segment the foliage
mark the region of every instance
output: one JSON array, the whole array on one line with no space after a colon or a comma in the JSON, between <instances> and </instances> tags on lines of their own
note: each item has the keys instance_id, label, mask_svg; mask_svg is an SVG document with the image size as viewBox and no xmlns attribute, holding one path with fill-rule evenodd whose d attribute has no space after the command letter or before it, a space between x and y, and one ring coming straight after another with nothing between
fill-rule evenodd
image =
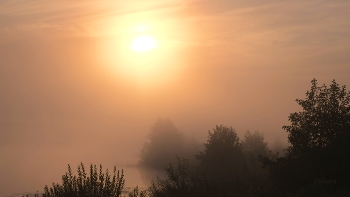
<instances>
[{"instance_id":1,"label":"foliage","mask_svg":"<svg viewBox=\"0 0 350 197\"><path fill-rule=\"evenodd\" d=\"M174 168L172 164L169 164L169 166L167 169L167 174L168 178L166 180L162 180L157 177L157 180L152 182L150 189L151 194L155 197L162 196L174 196L185 195L188 191L190 174L187 161L183 160L182 162L178 157L178 162L177 169Z\"/></svg>"},{"instance_id":2,"label":"foliage","mask_svg":"<svg viewBox=\"0 0 350 197\"><path fill-rule=\"evenodd\" d=\"M179 159L176 167L170 164L167 170L167 179L163 180L158 179L152 183L150 190L151 196L157 197L166 196L211 196L262 196L266 194L265 188L263 188L266 184L262 182L267 178L266 173L259 165L255 168L259 168L260 172L247 169L244 153L242 149L242 143L249 147L262 148L264 146L267 152L267 145L263 138L263 135L257 132L253 134L247 132L245 140L241 143L234 129L220 125L215 128L213 132L209 132L208 141L205 145L205 150L197 155L199 162L199 166L189 165L188 159ZM246 149L247 151L257 158L261 150Z\"/></svg>"},{"instance_id":3,"label":"foliage","mask_svg":"<svg viewBox=\"0 0 350 197\"><path fill-rule=\"evenodd\" d=\"M185 136L184 143L182 150L182 152L178 154L179 157L184 158L192 165L198 165L198 161L196 157L197 154L204 149L204 144L200 142L199 141L195 136L189 137L190 136Z\"/></svg>"},{"instance_id":4,"label":"foliage","mask_svg":"<svg viewBox=\"0 0 350 197\"><path fill-rule=\"evenodd\" d=\"M182 151L183 141L183 134L180 132L178 130L170 119L158 119L152 127L149 135L150 143L145 143L141 151L139 166L146 167L150 167L163 170L167 167L169 163L176 161L175 155Z\"/></svg>"},{"instance_id":5,"label":"foliage","mask_svg":"<svg viewBox=\"0 0 350 197\"><path fill-rule=\"evenodd\" d=\"M231 192L239 193L246 189L247 178L247 170L241 142L236 132L232 127L228 127L221 125L220 126L216 125L212 132L209 131L208 141L204 145L204 150L197 155L197 159L199 160L199 166L201 171L205 172L208 180L215 190L222 192L226 192L225 196L226 195L232 195Z\"/></svg>"},{"instance_id":6,"label":"foliage","mask_svg":"<svg viewBox=\"0 0 350 197\"><path fill-rule=\"evenodd\" d=\"M204 145L204 151L201 151L197 156L198 161L199 159L200 165L204 168L202 169L211 175L222 177L228 176L231 176L233 172L237 177L238 173L243 171L244 163L244 156L242 150L242 145L236 132L232 127L226 127L222 125L216 125L216 129L213 129L213 133L209 131L208 141Z\"/></svg>"},{"instance_id":7,"label":"foliage","mask_svg":"<svg viewBox=\"0 0 350 197\"><path fill-rule=\"evenodd\" d=\"M188 160L184 159L176 158L179 160L175 168L171 163L167 169L167 179L163 180L157 178L157 180L152 182L152 184L149 190L152 197L161 197L165 196L174 197L179 197L202 196L215 196L214 193L204 175L204 174L199 172L198 169L193 169L189 164Z\"/></svg>"},{"instance_id":8,"label":"foliage","mask_svg":"<svg viewBox=\"0 0 350 197\"><path fill-rule=\"evenodd\" d=\"M264 137L263 134L256 131L253 134L249 131L247 131L244 136L244 140L242 141L243 151L246 157L247 162L249 166L249 168L260 168L261 164L259 161L259 156L267 156L269 152L269 150L267 146L267 142L264 141Z\"/></svg>"},{"instance_id":9,"label":"foliage","mask_svg":"<svg viewBox=\"0 0 350 197\"><path fill-rule=\"evenodd\" d=\"M116 166L114 169L113 178L109 174L108 170L107 168L105 175L102 171L102 164L100 167L99 174L97 171L96 165L90 165L90 175L88 177L82 162L78 167L78 176L72 174L70 165L68 165L68 172L62 176L62 185L53 183L51 189L46 185L44 189L43 197L84 197L88 196L99 197L120 197L125 183L123 172L116 171Z\"/></svg>"},{"instance_id":10,"label":"foliage","mask_svg":"<svg viewBox=\"0 0 350 197\"><path fill-rule=\"evenodd\" d=\"M264 136L263 134L256 131L253 133L249 132L251 131L246 131L245 136L244 134L244 139L242 142L243 149L244 151L257 156L260 155L267 155L269 150L268 151L267 142L264 141Z\"/></svg>"},{"instance_id":11,"label":"foliage","mask_svg":"<svg viewBox=\"0 0 350 197\"><path fill-rule=\"evenodd\" d=\"M131 192L130 191L128 197L145 197L149 196L149 192L147 190L141 191L139 189L137 185Z\"/></svg>"},{"instance_id":12,"label":"foliage","mask_svg":"<svg viewBox=\"0 0 350 197\"><path fill-rule=\"evenodd\" d=\"M213 133L209 131L208 142L204 146L204 151L201 152L196 156L199 162L199 166L190 166L188 160L179 158L176 167L171 163L167 169L167 179L164 180L158 179L152 183L150 190L151 196L159 197L164 196L232 196L234 191L231 189L238 185L241 180L238 177L242 172L244 160L242 149L242 145L240 142L236 132L230 127L225 127L221 125L213 129Z\"/></svg>"},{"instance_id":13,"label":"foliage","mask_svg":"<svg viewBox=\"0 0 350 197\"><path fill-rule=\"evenodd\" d=\"M302 107L303 111L290 114L289 119L291 124L282 128L288 132L288 138L290 145L286 150L286 154L283 158L277 155L273 155L268 158L264 158L263 162L270 171L271 175L274 180L277 187L283 190L290 191L295 191L300 190L303 186L311 184L315 179L336 180L336 188L341 188L350 177L350 114L350 92L347 92L345 86L340 87L334 79L330 87L317 85L317 80L313 79L311 83L311 90L307 91L305 100L297 99L296 102Z\"/></svg>"},{"instance_id":14,"label":"foliage","mask_svg":"<svg viewBox=\"0 0 350 197\"><path fill-rule=\"evenodd\" d=\"M263 134L256 131L252 134L250 131L246 131L242 143L243 151L245 158L245 165L247 172L244 177L247 182L248 191L255 197L258 193L261 197L271 185L268 175L268 171L262 167L262 163L261 163L259 158L265 156L269 155L268 143L264 139Z\"/></svg>"},{"instance_id":15,"label":"foliage","mask_svg":"<svg viewBox=\"0 0 350 197\"><path fill-rule=\"evenodd\" d=\"M306 93L307 98L305 100L299 99L296 100L299 105L303 108L303 112L295 112L288 117L292 124L288 126L283 127L289 134L288 139L291 144L289 153L290 152L297 155L304 152L305 150L316 149L322 149L328 147L336 147L345 145L344 142L344 137L349 140L350 132L349 133L350 125L350 92L346 92L346 86L341 87L333 80L329 88L325 85L318 87L315 78L312 82L311 90Z\"/></svg>"}]
</instances>

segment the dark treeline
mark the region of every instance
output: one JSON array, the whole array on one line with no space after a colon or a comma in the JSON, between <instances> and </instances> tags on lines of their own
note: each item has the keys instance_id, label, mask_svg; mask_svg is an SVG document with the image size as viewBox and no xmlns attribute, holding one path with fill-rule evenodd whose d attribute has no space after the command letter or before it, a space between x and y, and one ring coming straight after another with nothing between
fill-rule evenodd
<instances>
[{"instance_id":1,"label":"dark treeline","mask_svg":"<svg viewBox=\"0 0 350 197\"><path fill-rule=\"evenodd\" d=\"M170 119L158 119L150 130L149 140L142 149L138 166L143 168L164 169L168 175L164 178L156 178L147 190L141 191L136 187L127 195L132 197L143 196L161 197L166 196L180 197L193 196L227 197L244 196L288 196L292 197L307 196L350 196L350 92L346 92L346 86L339 86L334 79L329 87L325 85L319 86L314 78L311 83L311 89L307 91L305 99L297 99L296 102L302 107L302 111L289 114L290 124L282 127L288 134L289 146L280 153L269 150L267 142L265 142L263 134L257 131L253 132L247 131L241 140L234 129L229 126L217 125L213 130L209 131L207 142L203 144L199 143L193 138L189 138L179 131ZM122 196L122 191L124 184L123 174L115 170L113 178L107 173L103 174L101 165L98 174L96 166L90 165L90 176L86 175L82 163L78 170L78 177L73 176L70 169L62 178L62 185L54 184L50 189L46 186L44 196Z\"/></svg>"}]
</instances>

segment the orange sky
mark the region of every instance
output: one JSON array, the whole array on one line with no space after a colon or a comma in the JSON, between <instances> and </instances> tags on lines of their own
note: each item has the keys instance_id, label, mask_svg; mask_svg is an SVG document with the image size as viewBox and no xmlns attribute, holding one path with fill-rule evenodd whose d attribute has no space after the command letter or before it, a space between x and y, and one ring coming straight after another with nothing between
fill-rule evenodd
<instances>
[{"instance_id":1,"label":"orange sky","mask_svg":"<svg viewBox=\"0 0 350 197\"><path fill-rule=\"evenodd\" d=\"M23 1L1 0L0 5L0 175L0 196L9 195L16 192L35 191L54 181L58 183L69 162L74 166L81 162L111 165L123 163L135 163L150 127L158 117L171 118L179 129L204 141L208 130L219 124L235 127L240 135L248 129L262 131L271 144L277 139L286 142L286 133L280 128L287 123L289 113L299 110L295 98L303 98L310 85L312 78L317 78L320 84L329 84L333 78L341 85L350 85L350 4L349 0L325 1L318 0L302 1L219 0L215 1L204 0L136 1L132 0L50 1L39 0ZM133 39L141 35L150 35L157 41L157 48L143 53L132 51L130 45Z\"/></svg>"}]
</instances>

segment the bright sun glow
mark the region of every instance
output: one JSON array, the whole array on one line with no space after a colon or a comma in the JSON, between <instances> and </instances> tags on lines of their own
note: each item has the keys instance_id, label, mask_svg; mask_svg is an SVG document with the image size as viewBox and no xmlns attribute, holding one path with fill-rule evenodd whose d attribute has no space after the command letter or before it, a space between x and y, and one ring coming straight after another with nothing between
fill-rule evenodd
<instances>
[{"instance_id":1,"label":"bright sun glow","mask_svg":"<svg viewBox=\"0 0 350 197\"><path fill-rule=\"evenodd\" d=\"M145 19L148 17L141 14L136 16L132 15L127 15L122 20L118 18L117 25L109 25L115 28L108 38L101 45L101 57L103 57L104 64L108 68L107 72L117 79L130 83L134 83L146 87L152 87L161 86L169 83L176 79L181 70L187 66L186 59L181 56L185 48L181 47L181 39L175 39L173 35L178 32L177 26L167 20L167 22L155 20L151 20L143 22L137 22L141 18Z\"/></svg>"},{"instance_id":2,"label":"bright sun glow","mask_svg":"<svg viewBox=\"0 0 350 197\"><path fill-rule=\"evenodd\" d=\"M132 41L131 49L141 52L155 48L155 41L152 37L148 36L140 36L136 38L135 38L133 42Z\"/></svg>"}]
</instances>

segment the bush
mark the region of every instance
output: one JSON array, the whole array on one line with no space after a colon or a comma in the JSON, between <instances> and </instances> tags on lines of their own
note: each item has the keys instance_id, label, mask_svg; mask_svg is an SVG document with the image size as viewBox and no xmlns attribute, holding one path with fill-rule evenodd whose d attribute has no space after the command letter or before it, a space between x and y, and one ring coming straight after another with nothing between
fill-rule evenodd
<instances>
[{"instance_id":1,"label":"bush","mask_svg":"<svg viewBox=\"0 0 350 197\"><path fill-rule=\"evenodd\" d=\"M125 183L123 171L122 169L121 173L116 170L115 166L112 179L107 169L105 175L102 171L102 165L100 165L99 174L97 171L96 165L90 165L90 176L87 176L83 163L78 166L78 176L73 175L71 169L70 165L68 165L68 172L62 176L62 185L57 184L53 183L51 189L46 185L44 189L43 197L84 197L88 196L99 197L120 197Z\"/></svg>"},{"instance_id":2,"label":"bush","mask_svg":"<svg viewBox=\"0 0 350 197\"><path fill-rule=\"evenodd\" d=\"M130 191L128 197L145 197L149 196L149 192L147 190L141 191L139 189L137 185L136 188L135 186L131 192Z\"/></svg>"},{"instance_id":3,"label":"bush","mask_svg":"<svg viewBox=\"0 0 350 197\"><path fill-rule=\"evenodd\" d=\"M157 180L152 182L152 184L149 190L151 196L154 197L164 197L162 196L177 197L206 196L214 196L210 189L209 185L204 175L205 174L200 173L196 170L190 167L188 160L184 159L177 158L178 162L176 166L169 164L169 167L167 169L167 179L163 180L157 178Z\"/></svg>"}]
</instances>

